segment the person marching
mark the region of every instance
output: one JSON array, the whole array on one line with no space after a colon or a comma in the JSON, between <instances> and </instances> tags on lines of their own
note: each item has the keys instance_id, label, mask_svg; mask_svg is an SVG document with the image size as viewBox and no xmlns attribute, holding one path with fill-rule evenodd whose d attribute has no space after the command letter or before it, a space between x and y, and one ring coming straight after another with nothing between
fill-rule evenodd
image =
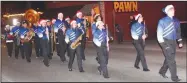
<instances>
[{"instance_id":1,"label":"person marching","mask_svg":"<svg viewBox=\"0 0 187 83\"><path fill-rule=\"evenodd\" d=\"M74 61L75 55L76 53L78 66L80 72L84 72L82 65L82 61L81 50L82 49L81 46L82 43L79 41L83 38L81 38L84 33L84 31L80 29L77 25L77 23L74 19L71 23L71 28L67 30L65 40L67 44L68 42L69 46L69 53L70 57L68 67L70 72L71 70L72 72L72 65Z\"/></svg>"},{"instance_id":2,"label":"person marching","mask_svg":"<svg viewBox=\"0 0 187 83\"><path fill-rule=\"evenodd\" d=\"M11 35L10 30L11 30L9 25L6 25L5 28L5 32L6 30L5 35L6 44L8 55L9 59L12 55L13 45L13 41L14 37L15 36ZM15 55L15 57L16 57L16 56Z\"/></svg>"},{"instance_id":3,"label":"person marching","mask_svg":"<svg viewBox=\"0 0 187 83\"><path fill-rule=\"evenodd\" d=\"M98 56L98 60L100 61L98 61L100 65L98 68L98 71L101 73L99 74L103 74L104 78L109 78L107 65L108 63L108 45L107 45L109 40L107 28L105 27L103 22L101 21L97 21L96 23L96 27L97 27L93 35L93 41L96 46L98 50L97 49Z\"/></svg>"},{"instance_id":4,"label":"person marching","mask_svg":"<svg viewBox=\"0 0 187 83\"><path fill-rule=\"evenodd\" d=\"M137 56L135 62L134 67L138 69L140 68L139 65L140 60L141 62L143 67L143 71L150 71L148 68L146 61L145 55L144 53L144 49L145 45L144 47L145 40L148 36L148 32L146 28L145 27L145 22L143 25L142 21L143 23L143 16L140 14L139 14L135 16L135 20L138 21L132 25L131 30L131 35L133 39L133 44L135 47L137 51Z\"/></svg>"},{"instance_id":5,"label":"person marching","mask_svg":"<svg viewBox=\"0 0 187 83\"><path fill-rule=\"evenodd\" d=\"M76 14L77 17L76 21L78 25L79 29L80 28L85 32L82 37L81 44L82 51L81 52L82 60L86 60L85 57L85 53L84 52L86 44L86 22L85 24L86 19L83 19L83 15L82 12L78 11Z\"/></svg>"},{"instance_id":6,"label":"person marching","mask_svg":"<svg viewBox=\"0 0 187 83\"><path fill-rule=\"evenodd\" d=\"M32 43L30 39L32 38L29 39L28 36L29 34L30 36L29 32L30 30L28 28L28 22L27 21L23 21L22 24L22 28L21 26L20 31L19 35L20 33L21 43L23 47L21 49L22 54L23 53L26 58L27 62L31 63L29 62L31 62L30 56L31 58L31 52L32 48L31 44L32 46L31 42Z\"/></svg>"},{"instance_id":7,"label":"person marching","mask_svg":"<svg viewBox=\"0 0 187 83\"><path fill-rule=\"evenodd\" d=\"M66 26L67 26L65 22L65 20L63 20L63 13L59 13L58 16L58 20L57 18L54 24L54 30L56 34L56 41L57 53L60 57L60 58L63 63L66 62L65 52L67 45L66 47L67 43L66 45L65 40Z\"/></svg>"},{"instance_id":8,"label":"person marching","mask_svg":"<svg viewBox=\"0 0 187 83\"><path fill-rule=\"evenodd\" d=\"M42 55L42 51L41 47L40 40L39 36L37 35L37 31L39 27L38 23L34 23L33 25L34 33L35 33L34 40L35 50L36 54L36 58L43 56Z\"/></svg>"},{"instance_id":9,"label":"person marching","mask_svg":"<svg viewBox=\"0 0 187 83\"><path fill-rule=\"evenodd\" d=\"M49 20L47 20L47 26L49 33L49 59L52 59L53 52L53 48L52 50L53 46L53 39L52 28L51 21Z\"/></svg>"},{"instance_id":10,"label":"person marching","mask_svg":"<svg viewBox=\"0 0 187 83\"><path fill-rule=\"evenodd\" d=\"M166 7L162 9L163 11L167 16L160 19L158 23L157 32L157 38L160 45L163 51L165 58L163 65L159 71L159 74L165 78L169 78L165 75L167 71L169 68L169 70L171 74L171 80L175 82L181 81L182 80L178 78L177 73L176 63L175 59L176 49L176 39L179 47L180 48L182 48L183 44L182 43L181 32L180 23L178 19L174 17L175 13L175 10L173 5L167 5Z\"/></svg>"},{"instance_id":11,"label":"person marching","mask_svg":"<svg viewBox=\"0 0 187 83\"><path fill-rule=\"evenodd\" d=\"M17 60L18 58L19 52L21 48L20 41L20 37L18 33L19 33L20 29L20 22L18 22L16 26L12 28L14 29L11 30L11 34L14 36L14 40L15 52L15 56ZM22 58L23 60L24 58L24 54L21 54Z\"/></svg>"},{"instance_id":12,"label":"person marching","mask_svg":"<svg viewBox=\"0 0 187 83\"><path fill-rule=\"evenodd\" d=\"M49 32L46 24L46 20L41 20L40 22L41 26L38 28L37 33L40 39L41 49L42 47L42 53L44 58L43 63L44 61L44 65L48 67L49 65Z\"/></svg>"},{"instance_id":13,"label":"person marching","mask_svg":"<svg viewBox=\"0 0 187 83\"><path fill-rule=\"evenodd\" d=\"M68 16L65 20L67 24L67 27L66 31L71 28L70 22L70 18ZM69 53L69 48L68 50L69 44L65 45L67 46L66 50L68 58L70 56Z\"/></svg>"}]
</instances>

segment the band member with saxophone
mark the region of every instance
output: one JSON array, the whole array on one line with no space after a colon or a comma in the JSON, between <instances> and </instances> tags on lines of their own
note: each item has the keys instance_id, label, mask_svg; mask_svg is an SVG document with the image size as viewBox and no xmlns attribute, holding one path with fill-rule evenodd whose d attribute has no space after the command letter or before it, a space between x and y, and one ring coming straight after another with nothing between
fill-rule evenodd
<instances>
[{"instance_id":1,"label":"band member with saxophone","mask_svg":"<svg viewBox=\"0 0 187 83\"><path fill-rule=\"evenodd\" d=\"M6 30L5 35L6 47L7 47L8 57L11 57L12 56L13 44L13 40L14 38L12 34L11 36L10 30L10 26L8 25L5 26L5 32Z\"/></svg>"},{"instance_id":2,"label":"band member with saxophone","mask_svg":"<svg viewBox=\"0 0 187 83\"><path fill-rule=\"evenodd\" d=\"M51 21L49 20L47 20L47 27L49 31L49 51L50 55L49 53L49 59L52 59L53 51L53 39L52 28Z\"/></svg>"},{"instance_id":3,"label":"band member with saxophone","mask_svg":"<svg viewBox=\"0 0 187 83\"><path fill-rule=\"evenodd\" d=\"M22 24L22 28L20 28L20 32L19 35L20 33L21 43L23 47L21 49L22 54L23 53L26 58L27 62L31 63L29 62L31 62L30 56L31 58L31 52L32 48L31 44L32 46L31 42L32 43L30 39L32 39L27 37L31 34L29 34L28 23L27 21L23 21Z\"/></svg>"},{"instance_id":4,"label":"band member with saxophone","mask_svg":"<svg viewBox=\"0 0 187 83\"><path fill-rule=\"evenodd\" d=\"M140 14L136 15L135 14L135 19L137 22L132 25L131 30L131 35L133 39L133 43L137 51L137 55L136 60L134 66L135 68L139 69L139 62L141 61L143 67L143 71L150 71L148 68L146 61L146 59L144 55L144 46L145 48L144 44L145 40L148 36L148 34L144 24L142 23L143 21L143 16Z\"/></svg>"},{"instance_id":5,"label":"band member with saxophone","mask_svg":"<svg viewBox=\"0 0 187 83\"><path fill-rule=\"evenodd\" d=\"M34 40L35 50L36 54L36 58L43 56L42 55L42 51L41 47L40 40L39 36L37 35L37 31L39 27L38 23L34 23L33 25L34 33L35 33Z\"/></svg>"},{"instance_id":6,"label":"band member with saxophone","mask_svg":"<svg viewBox=\"0 0 187 83\"><path fill-rule=\"evenodd\" d=\"M57 18L54 24L54 29L56 36L56 41L57 53L60 57L60 58L63 63L66 62L65 52L67 45L66 47L67 44L65 42L65 38L66 28L66 24L64 19L63 21L63 13L59 13L58 16L58 20Z\"/></svg>"},{"instance_id":7,"label":"band member with saxophone","mask_svg":"<svg viewBox=\"0 0 187 83\"><path fill-rule=\"evenodd\" d=\"M80 42L82 38L81 38L84 33L84 31L79 28L78 29L77 23L74 19L71 23L71 28L67 30L66 35L65 42L69 44L69 53L70 57L68 67L70 72L71 70L72 72L72 65L74 61L75 55L75 53L77 57L77 61L79 69L80 72L84 72L82 65L82 61L81 50L82 49L81 46L81 42Z\"/></svg>"},{"instance_id":8,"label":"band member with saxophone","mask_svg":"<svg viewBox=\"0 0 187 83\"><path fill-rule=\"evenodd\" d=\"M40 22L41 26L38 28L37 33L40 39L41 49L42 47L42 53L44 58L43 63L44 61L44 65L48 67L49 65L49 53L50 55L49 50L49 31L47 27L46 20L41 20Z\"/></svg>"},{"instance_id":9,"label":"band member with saxophone","mask_svg":"<svg viewBox=\"0 0 187 83\"><path fill-rule=\"evenodd\" d=\"M100 61L98 61L100 65L98 68L98 70L100 73L100 75L103 74L104 78L109 78L107 65L108 63L108 49L107 51L108 46L107 45L109 40L108 35L107 28L105 27L103 22L102 21L98 21L97 20L96 25L97 29L96 27L95 31L93 35L93 41L96 46L98 55L98 60Z\"/></svg>"},{"instance_id":10,"label":"band member with saxophone","mask_svg":"<svg viewBox=\"0 0 187 83\"><path fill-rule=\"evenodd\" d=\"M167 5L164 9L163 7L163 11L167 16L162 18L162 19L159 20L157 30L157 38L160 45L163 51L165 58L163 65L159 71L159 73L162 77L167 78L169 78L165 75L167 71L169 68L169 70L171 74L171 80L175 82L181 81L182 80L178 78L177 73L176 63L175 59L176 49L176 40L178 44L179 49L183 47L181 35L180 21L176 18L174 17L175 13L175 10L173 5Z\"/></svg>"},{"instance_id":11,"label":"band member with saxophone","mask_svg":"<svg viewBox=\"0 0 187 83\"><path fill-rule=\"evenodd\" d=\"M85 57L85 53L84 52L86 44L86 19L83 18L83 16L82 12L78 11L76 15L77 17L76 21L78 25L78 27L82 29L85 33L83 34L81 42L82 52L81 51L82 60L86 60Z\"/></svg>"}]
</instances>

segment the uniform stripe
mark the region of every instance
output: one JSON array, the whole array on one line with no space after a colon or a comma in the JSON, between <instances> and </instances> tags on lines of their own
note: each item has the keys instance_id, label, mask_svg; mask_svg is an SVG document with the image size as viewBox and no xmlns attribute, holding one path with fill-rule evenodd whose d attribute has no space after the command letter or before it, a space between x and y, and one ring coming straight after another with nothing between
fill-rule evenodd
<instances>
[{"instance_id":1,"label":"uniform stripe","mask_svg":"<svg viewBox=\"0 0 187 83\"><path fill-rule=\"evenodd\" d=\"M175 26L171 26L171 27L167 29L169 30L164 31L163 35L164 34L166 34L171 31L174 27Z\"/></svg>"},{"instance_id":2,"label":"uniform stripe","mask_svg":"<svg viewBox=\"0 0 187 83\"><path fill-rule=\"evenodd\" d=\"M140 30L141 28L140 26L137 30L136 28L136 31Z\"/></svg>"},{"instance_id":3,"label":"uniform stripe","mask_svg":"<svg viewBox=\"0 0 187 83\"><path fill-rule=\"evenodd\" d=\"M164 30L164 31L168 29L172 24L173 26L173 22L171 22Z\"/></svg>"},{"instance_id":4,"label":"uniform stripe","mask_svg":"<svg viewBox=\"0 0 187 83\"><path fill-rule=\"evenodd\" d=\"M162 36L165 37L167 36L174 31L174 29L171 30L171 31L164 35Z\"/></svg>"}]
</instances>

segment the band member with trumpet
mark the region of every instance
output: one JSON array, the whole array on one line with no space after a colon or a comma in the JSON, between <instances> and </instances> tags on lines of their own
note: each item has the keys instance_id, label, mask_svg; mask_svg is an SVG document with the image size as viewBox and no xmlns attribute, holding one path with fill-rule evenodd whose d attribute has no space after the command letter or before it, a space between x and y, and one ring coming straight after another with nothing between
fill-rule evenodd
<instances>
[{"instance_id":1,"label":"band member with trumpet","mask_svg":"<svg viewBox=\"0 0 187 83\"><path fill-rule=\"evenodd\" d=\"M5 28L5 32L6 30L5 35L6 47L7 47L8 57L11 57L12 56L13 44L13 39L14 39L13 35L11 35L10 31L11 29L9 25L6 25ZM16 56L15 55L15 57L16 57Z\"/></svg>"},{"instance_id":2,"label":"band member with trumpet","mask_svg":"<svg viewBox=\"0 0 187 83\"><path fill-rule=\"evenodd\" d=\"M157 38L160 45L163 51L165 58L163 65L159 71L159 73L162 77L167 78L169 78L165 75L167 71L169 68L169 70L171 74L171 80L175 82L181 81L182 80L178 78L177 73L176 63L175 59L176 49L176 40L178 44L179 49L183 47L181 35L180 21L176 18L174 17L175 13L175 10L173 5L167 5L164 9L163 7L163 11L167 16L162 18L162 19L159 20L157 30Z\"/></svg>"},{"instance_id":3,"label":"band member with trumpet","mask_svg":"<svg viewBox=\"0 0 187 83\"><path fill-rule=\"evenodd\" d=\"M36 58L43 56L42 55L42 51L41 47L40 40L39 36L37 35L37 31L39 27L38 23L34 23L33 25L34 33L35 33L34 40L35 50L36 54Z\"/></svg>"},{"instance_id":4,"label":"band member with trumpet","mask_svg":"<svg viewBox=\"0 0 187 83\"><path fill-rule=\"evenodd\" d=\"M19 35L20 33L21 43L23 46L21 49L21 51L24 55L26 58L27 62L29 62L30 64L31 60L31 58L30 60L32 47L31 44L32 46L31 42L32 43L30 39L32 38L30 31L28 28L28 23L25 19L22 23L22 27L21 25L22 28L20 28L20 32Z\"/></svg>"},{"instance_id":5,"label":"band member with trumpet","mask_svg":"<svg viewBox=\"0 0 187 83\"><path fill-rule=\"evenodd\" d=\"M131 30L131 35L133 39L133 43L137 51L137 55L136 60L134 66L135 68L139 69L139 62L141 61L143 67L143 71L150 71L148 68L146 61L146 59L144 55L145 55L144 53L144 49L145 45L144 47L145 43L144 45L145 40L148 36L147 30L145 26L146 25L142 23L143 21L143 16L140 14L136 15L135 14L135 19L137 22L132 25Z\"/></svg>"},{"instance_id":6,"label":"band member with trumpet","mask_svg":"<svg viewBox=\"0 0 187 83\"><path fill-rule=\"evenodd\" d=\"M96 46L98 55L98 61L100 65L98 68L98 71L101 73L99 74L103 74L104 78L109 78L107 65L108 63L108 49L107 51L108 47L108 42L109 40L107 28L102 21L97 21L96 24L96 29L93 35L93 41Z\"/></svg>"},{"instance_id":7,"label":"band member with trumpet","mask_svg":"<svg viewBox=\"0 0 187 83\"><path fill-rule=\"evenodd\" d=\"M77 18L76 21L78 25L78 27L84 31L85 32L82 37L81 43L82 53L81 51L82 60L86 60L85 57L85 53L84 52L86 44L86 19L83 18L83 16L82 12L78 11L76 14Z\"/></svg>"},{"instance_id":8,"label":"band member with trumpet","mask_svg":"<svg viewBox=\"0 0 187 83\"><path fill-rule=\"evenodd\" d=\"M81 50L82 49L81 46L82 43L80 42L82 38L81 38L84 33L84 31L79 28L78 29L77 23L74 19L71 23L71 28L67 30L66 35L65 42L69 44L69 53L70 57L68 67L70 72L71 70L72 72L72 65L74 61L75 55L75 53L77 57L77 61L79 69L80 72L84 72L82 65L82 61Z\"/></svg>"},{"instance_id":9,"label":"band member with trumpet","mask_svg":"<svg viewBox=\"0 0 187 83\"><path fill-rule=\"evenodd\" d=\"M67 44L65 42L65 38L66 28L66 24L64 19L63 21L63 13L59 13L58 16L58 20L57 18L54 24L54 29L56 36L56 41L57 53L60 57L60 58L63 63L66 62L65 52L67 45L66 47Z\"/></svg>"},{"instance_id":10,"label":"band member with trumpet","mask_svg":"<svg viewBox=\"0 0 187 83\"><path fill-rule=\"evenodd\" d=\"M52 28L51 21L49 20L47 20L47 26L49 33L49 51L50 55L49 53L49 59L52 59L53 51L53 39Z\"/></svg>"},{"instance_id":11,"label":"band member with trumpet","mask_svg":"<svg viewBox=\"0 0 187 83\"><path fill-rule=\"evenodd\" d=\"M41 20L40 22L41 26L38 28L37 33L40 39L41 49L42 47L42 53L44 58L43 63L44 61L44 65L48 67L49 65L49 32L46 24L46 20Z\"/></svg>"}]
</instances>

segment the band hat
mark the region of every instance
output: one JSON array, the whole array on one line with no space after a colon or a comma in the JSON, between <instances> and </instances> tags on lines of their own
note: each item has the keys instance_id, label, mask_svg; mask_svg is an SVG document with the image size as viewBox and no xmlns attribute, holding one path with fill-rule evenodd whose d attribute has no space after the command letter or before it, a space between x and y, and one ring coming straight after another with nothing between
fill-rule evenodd
<instances>
[{"instance_id":1,"label":"band hat","mask_svg":"<svg viewBox=\"0 0 187 83\"><path fill-rule=\"evenodd\" d=\"M76 15L77 17L83 13L81 11L77 11Z\"/></svg>"},{"instance_id":2,"label":"band hat","mask_svg":"<svg viewBox=\"0 0 187 83\"><path fill-rule=\"evenodd\" d=\"M100 14L96 14L94 17L94 19L99 16L100 16Z\"/></svg>"},{"instance_id":3,"label":"band hat","mask_svg":"<svg viewBox=\"0 0 187 83\"><path fill-rule=\"evenodd\" d=\"M40 25L42 25L42 24L47 22L48 21L43 19L40 21Z\"/></svg>"},{"instance_id":4,"label":"band hat","mask_svg":"<svg viewBox=\"0 0 187 83\"><path fill-rule=\"evenodd\" d=\"M101 23L105 24L101 21L97 21L96 23L96 27Z\"/></svg>"},{"instance_id":5,"label":"band hat","mask_svg":"<svg viewBox=\"0 0 187 83\"><path fill-rule=\"evenodd\" d=\"M136 15L135 16L135 20L138 20L139 17L142 16L140 13Z\"/></svg>"},{"instance_id":6,"label":"band hat","mask_svg":"<svg viewBox=\"0 0 187 83\"><path fill-rule=\"evenodd\" d=\"M73 19L71 22L71 26L73 23L76 23L75 19L74 21Z\"/></svg>"},{"instance_id":7,"label":"band hat","mask_svg":"<svg viewBox=\"0 0 187 83\"><path fill-rule=\"evenodd\" d=\"M166 14L167 14L170 9L175 7L172 5L167 5L166 7L161 10Z\"/></svg>"},{"instance_id":8,"label":"band hat","mask_svg":"<svg viewBox=\"0 0 187 83\"><path fill-rule=\"evenodd\" d=\"M63 15L63 13L60 12L59 14L58 12L58 20L61 13Z\"/></svg>"},{"instance_id":9,"label":"band hat","mask_svg":"<svg viewBox=\"0 0 187 83\"><path fill-rule=\"evenodd\" d=\"M71 19L68 17L64 19L67 21L69 21Z\"/></svg>"},{"instance_id":10,"label":"band hat","mask_svg":"<svg viewBox=\"0 0 187 83\"><path fill-rule=\"evenodd\" d=\"M21 24L26 24L24 23L28 24L29 23L25 20L21 22L23 23Z\"/></svg>"}]
</instances>

